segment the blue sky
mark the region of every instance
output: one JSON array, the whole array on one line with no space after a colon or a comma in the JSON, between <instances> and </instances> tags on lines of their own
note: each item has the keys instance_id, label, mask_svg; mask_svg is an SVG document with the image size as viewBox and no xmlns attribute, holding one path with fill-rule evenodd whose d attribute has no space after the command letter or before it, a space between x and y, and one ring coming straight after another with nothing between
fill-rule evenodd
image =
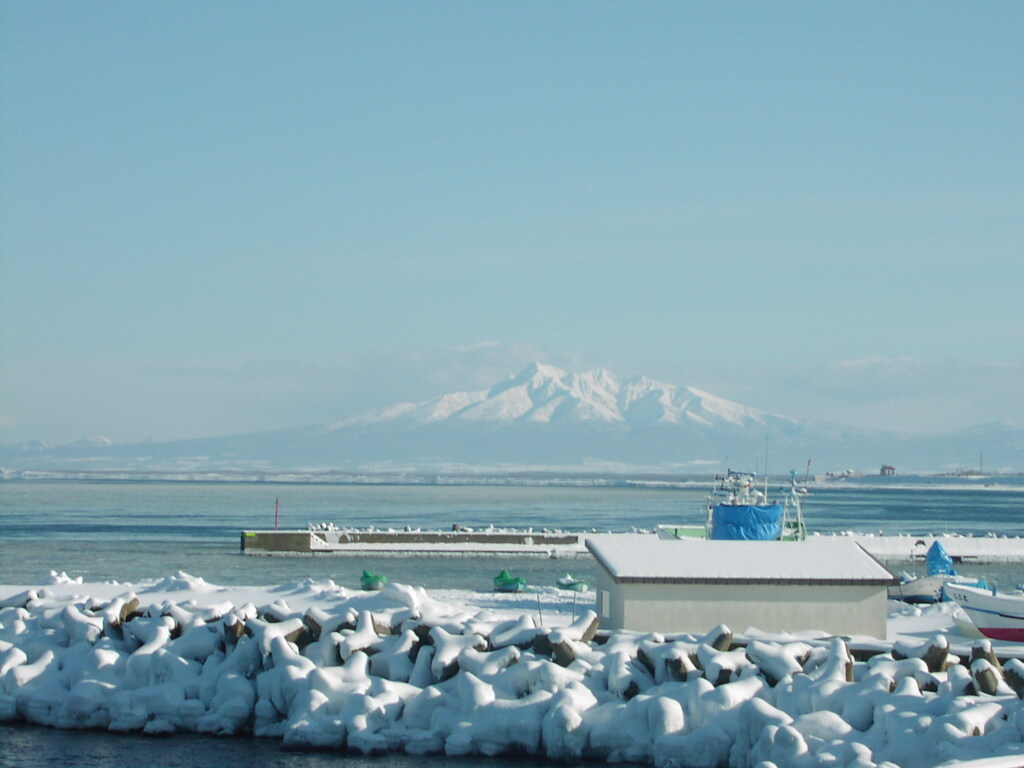
<instances>
[{"instance_id":1,"label":"blue sky","mask_svg":"<svg viewBox=\"0 0 1024 768\"><path fill-rule=\"evenodd\" d=\"M579 370L596 366L688 385L795 418L929 431L1024 416L1024 5L1015 2L799 3L68 3L6 3L0 6L0 440L66 441L103 434L119 441L213 435L333 420L393 402L488 385L535 359Z\"/></svg>"}]
</instances>

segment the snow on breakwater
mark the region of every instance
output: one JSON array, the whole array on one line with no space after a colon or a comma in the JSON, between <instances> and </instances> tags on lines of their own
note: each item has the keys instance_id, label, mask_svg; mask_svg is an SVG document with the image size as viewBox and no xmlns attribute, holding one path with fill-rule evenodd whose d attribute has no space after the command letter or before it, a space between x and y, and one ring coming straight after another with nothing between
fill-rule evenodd
<instances>
[{"instance_id":1,"label":"snow on breakwater","mask_svg":"<svg viewBox=\"0 0 1024 768\"><path fill-rule=\"evenodd\" d=\"M83 584L60 575L45 587L0 587L0 718L53 726L158 734L177 730L280 738L286 747L453 755L521 753L554 759L600 759L680 766L830 765L862 768L887 762L909 768L987 756L1024 754L1024 664L1014 659L1000 664L987 640L962 651L941 630L889 644L876 640L878 654L854 654L857 643L821 635L769 636L750 630L735 639L726 627L706 628L706 635L665 636L624 632L597 635L593 611L570 614L570 597L553 590L527 595L431 592L399 584L370 595L311 580L268 588L223 588L181 572L160 582ZM927 614L929 622L943 619L944 606ZM925 618L919 609L902 609L904 617Z\"/></svg>"},{"instance_id":2,"label":"snow on breakwater","mask_svg":"<svg viewBox=\"0 0 1024 768\"><path fill-rule=\"evenodd\" d=\"M311 524L304 530L246 530L241 532L241 549L244 554L266 555L283 554L361 554L372 553L428 556L442 554L455 555L462 554L561 557L582 556L587 554L582 533L549 529L498 528L493 526L477 529L456 524L449 530L412 528L394 529L339 527L329 523Z\"/></svg>"},{"instance_id":3,"label":"snow on breakwater","mask_svg":"<svg viewBox=\"0 0 1024 768\"><path fill-rule=\"evenodd\" d=\"M955 562L970 563L1024 563L1024 539L1016 536L999 536L992 534L985 536L966 536L954 534L937 534L915 535L907 534L885 535L845 532L837 535L854 539L866 551L880 561L891 562L923 561L928 550L935 541L939 541Z\"/></svg>"},{"instance_id":4,"label":"snow on breakwater","mask_svg":"<svg viewBox=\"0 0 1024 768\"><path fill-rule=\"evenodd\" d=\"M241 532L241 550L248 555L313 554L322 555L364 555L369 554L431 556L481 555L567 557L587 556L586 538L597 531L567 531L485 527L478 529L456 526L451 530L337 527L324 523L310 526L305 530L249 530ZM1016 536L968 536L949 533L916 535L910 534L874 534L850 531L835 533L811 533L812 537L853 539L866 551L881 562L908 563L922 561L933 542L940 541L954 562L969 564L1024 563L1024 539ZM632 533L639 536L658 536L657 532L633 528Z\"/></svg>"}]
</instances>

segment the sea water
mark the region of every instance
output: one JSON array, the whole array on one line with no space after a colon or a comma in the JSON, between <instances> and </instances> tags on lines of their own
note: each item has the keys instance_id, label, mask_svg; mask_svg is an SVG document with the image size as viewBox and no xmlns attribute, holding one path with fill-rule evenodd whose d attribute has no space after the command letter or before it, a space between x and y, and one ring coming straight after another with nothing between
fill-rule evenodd
<instances>
[{"instance_id":1,"label":"sea water","mask_svg":"<svg viewBox=\"0 0 1024 768\"><path fill-rule=\"evenodd\" d=\"M84 768L198 768L343 768L442 768L484 766L488 768L526 768L550 764L525 758L467 756L458 758L411 756L391 753L381 756L365 756L335 751L309 752L283 751L280 740L264 740L246 736L222 737L200 734L178 734L167 736L152 736L101 732L57 731L34 726L0 724L0 768L41 768L45 766ZM594 763L560 763L558 768L593 768ZM617 764L622 768L631 768L631 764Z\"/></svg>"},{"instance_id":2,"label":"sea water","mask_svg":"<svg viewBox=\"0 0 1024 768\"><path fill-rule=\"evenodd\" d=\"M454 525L612 531L649 530L660 524L703 524L710 482L655 488L486 485L368 485L276 483L0 481L0 584L37 584L53 569L89 581L160 578L181 570L221 585L270 585L304 578L333 579L341 586L355 586L364 567L395 580L435 588L487 589L494 574L507 564L494 557L396 558L345 556L252 557L239 554L242 529L272 529L276 518L280 528L304 528L312 521L359 527L449 529ZM949 478L879 478L811 488L804 504L806 525L813 532L840 532L1024 536L1024 478L1015 477L962 482ZM592 576L594 566L589 558L563 560L516 558L513 568L534 583L550 584L566 571ZM1011 574L998 580L1002 586L1016 586Z\"/></svg>"},{"instance_id":3,"label":"sea water","mask_svg":"<svg viewBox=\"0 0 1024 768\"><path fill-rule=\"evenodd\" d=\"M276 514L280 528L305 528L308 522L329 522L343 526L449 528L453 525L624 531L653 528L660 523L702 524L709 483L646 487L573 487L526 485L355 485L345 484L82 481L0 481L0 583L38 585L54 570L88 581L156 579L182 570L218 585L270 585L307 578L326 579L354 588L364 567L388 575L391 580L434 588L489 590L492 577L504 566L536 584L550 585L566 571L592 578L596 567L589 558L414 557L324 556L258 557L240 555L240 530L273 528ZM1024 536L1024 477L1005 478L873 478L820 487L812 485L805 502L805 518L810 531ZM282 752L279 742L183 734L167 738L55 731L22 725L0 726L0 768L69 764L107 768L138 764L238 768L255 764L300 768L342 764L357 768L405 768L446 764L443 758L426 759L392 755L379 758ZM969 572L1007 588L1024 581L1024 566L976 566ZM536 764L528 760L487 759L494 768Z\"/></svg>"}]
</instances>

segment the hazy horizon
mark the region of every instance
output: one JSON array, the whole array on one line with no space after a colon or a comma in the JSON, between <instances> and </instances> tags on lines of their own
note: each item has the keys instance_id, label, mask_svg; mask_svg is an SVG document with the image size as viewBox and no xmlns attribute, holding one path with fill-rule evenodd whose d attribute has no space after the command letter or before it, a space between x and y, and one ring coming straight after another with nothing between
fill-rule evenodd
<instances>
[{"instance_id":1,"label":"hazy horizon","mask_svg":"<svg viewBox=\"0 0 1024 768\"><path fill-rule=\"evenodd\" d=\"M1020 304L1024 210L1023 6L1016 3L705 4L465 3L135 5L99 4L3 4L0 20L0 442L67 442L104 435L120 443L229 435L338 420L388 405L490 386L535 360L576 371L605 367L620 376L641 375L796 419L929 434L1000 421L1024 423L1024 317Z\"/></svg>"}]
</instances>

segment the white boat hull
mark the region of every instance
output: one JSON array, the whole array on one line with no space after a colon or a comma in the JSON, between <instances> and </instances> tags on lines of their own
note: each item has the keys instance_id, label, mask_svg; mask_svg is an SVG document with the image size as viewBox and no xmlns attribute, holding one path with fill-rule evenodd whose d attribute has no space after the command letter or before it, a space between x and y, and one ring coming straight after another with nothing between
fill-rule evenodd
<instances>
[{"instance_id":1,"label":"white boat hull","mask_svg":"<svg viewBox=\"0 0 1024 768\"><path fill-rule=\"evenodd\" d=\"M910 603L936 603L948 598L948 587L955 584L978 587L978 580L945 574L918 578L907 581L888 589L888 597Z\"/></svg>"},{"instance_id":2,"label":"white boat hull","mask_svg":"<svg viewBox=\"0 0 1024 768\"><path fill-rule=\"evenodd\" d=\"M988 590L951 583L945 586L946 594L960 606L983 635L993 639L1020 642L1024 641L1024 594L994 594Z\"/></svg>"}]
</instances>

